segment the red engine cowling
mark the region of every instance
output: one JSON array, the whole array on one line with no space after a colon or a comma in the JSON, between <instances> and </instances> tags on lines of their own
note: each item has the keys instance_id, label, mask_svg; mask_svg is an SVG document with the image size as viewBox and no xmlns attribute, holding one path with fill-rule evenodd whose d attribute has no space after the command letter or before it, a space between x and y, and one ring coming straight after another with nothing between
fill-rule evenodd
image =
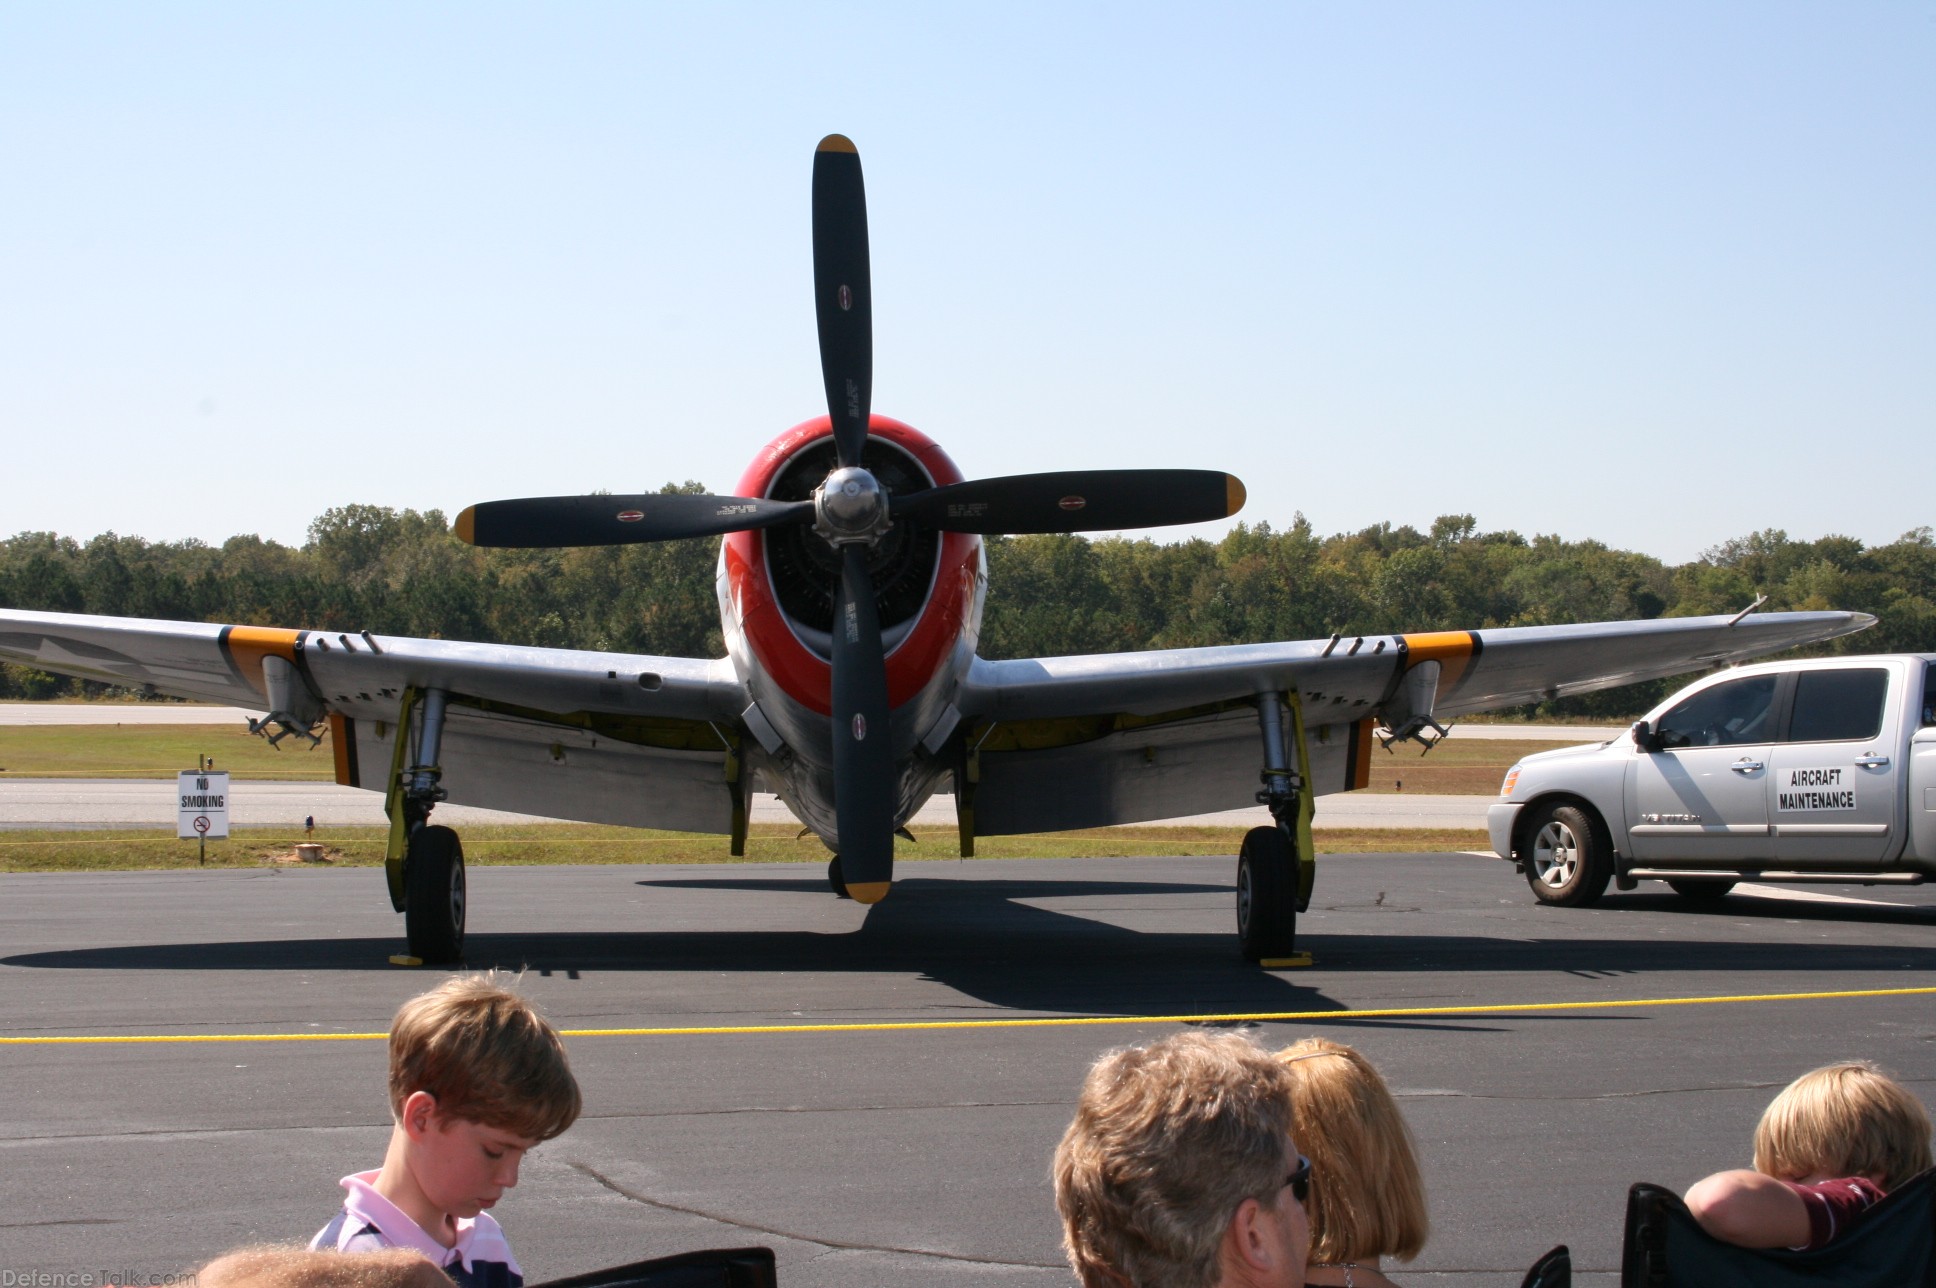
<instances>
[{"instance_id":1,"label":"red engine cowling","mask_svg":"<svg viewBox=\"0 0 1936 1288\"><path fill-rule=\"evenodd\" d=\"M832 614L840 564L838 552L807 527L731 533L724 538L723 561L734 613L760 666L798 703L824 716L830 712ZM912 523L897 523L868 554L886 646L889 703L897 707L918 693L942 667L973 610L980 538L966 534L938 532ZM808 499L833 466L834 446L829 418L822 416L793 427L764 448L740 479L737 495L784 500ZM927 436L900 421L874 414L862 463L892 496L963 481L961 473L944 451Z\"/></svg>"}]
</instances>

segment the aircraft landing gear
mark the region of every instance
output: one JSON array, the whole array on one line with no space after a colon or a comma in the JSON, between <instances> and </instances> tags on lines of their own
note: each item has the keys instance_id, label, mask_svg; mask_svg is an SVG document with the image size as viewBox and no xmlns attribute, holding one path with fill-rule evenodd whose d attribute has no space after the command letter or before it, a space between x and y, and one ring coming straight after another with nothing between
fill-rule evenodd
<instances>
[{"instance_id":1,"label":"aircraft landing gear","mask_svg":"<svg viewBox=\"0 0 1936 1288\"><path fill-rule=\"evenodd\" d=\"M841 870L839 856L836 854L831 856L828 864L827 877L831 889L836 896L843 899L850 898Z\"/></svg>"},{"instance_id":2,"label":"aircraft landing gear","mask_svg":"<svg viewBox=\"0 0 1936 1288\"><path fill-rule=\"evenodd\" d=\"M1287 837L1279 826L1254 827L1246 834L1240 850L1236 892L1238 932L1244 955L1251 960L1288 956L1295 951L1297 864Z\"/></svg>"},{"instance_id":3,"label":"aircraft landing gear","mask_svg":"<svg viewBox=\"0 0 1936 1288\"><path fill-rule=\"evenodd\" d=\"M1268 807L1275 823L1249 830L1240 849L1236 886L1237 929L1242 952L1251 962L1291 956L1295 951L1296 917L1308 904L1314 869L1314 854L1310 830L1312 804L1307 788L1308 764L1300 702L1294 691L1291 697L1290 721L1296 744L1297 768L1292 770L1284 736L1284 704L1276 691L1259 695L1258 706L1264 749L1263 787L1256 799Z\"/></svg>"},{"instance_id":4,"label":"aircraft landing gear","mask_svg":"<svg viewBox=\"0 0 1936 1288\"><path fill-rule=\"evenodd\" d=\"M430 965L461 961L465 931L467 891L461 846L454 830L427 822L432 809L448 795L440 785L441 769L438 763L448 701L447 691L406 689L399 716L387 808L392 822L385 867L393 906L404 913L410 955ZM422 717L414 765L404 770L410 747L413 708L421 701Z\"/></svg>"},{"instance_id":5,"label":"aircraft landing gear","mask_svg":"<svg viewBox=\"0 0 1936 1288\"><path fill-rule=\"evenodd\" d=\"M461 846L456 832L447 827L425 824L410 836L406 861L406 929L411 954L428 963L457 962L462 956L465 928L466 882Z\"/></svg>"}]
</instances>

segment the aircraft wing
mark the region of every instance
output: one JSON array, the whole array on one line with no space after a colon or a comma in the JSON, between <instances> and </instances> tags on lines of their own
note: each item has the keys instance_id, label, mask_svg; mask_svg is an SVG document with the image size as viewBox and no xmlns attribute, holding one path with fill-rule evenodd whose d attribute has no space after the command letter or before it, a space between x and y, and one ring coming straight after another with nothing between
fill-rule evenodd
<instances>
[{"instance_id":1,"label":"aircraft wing","mask_svg":"<svg viewBox=\"0 0 1936 1288\"><path fill-rule=\"evenodd\" d=\"M1398 728L1418 716L1439 720L1677 674L1834 638L1873 625L1874 617L1850 611L1758 614L1398 635L974 663L957 699L971 762L965 766L977 834L991 835L1087 827L1198 814L1253 805L1262 753L1254 697L1272 691L1298 694L1307 730L1313 788L1321 795L1366 785L1375 720Z\"/></svg>"},{"instance_id":2,"label":"aircraft wing","mask_svg":"<svg viewBox=\"0 0 1936 1288\"><path fill-rule=\"evenodd\" d=\"M729 662L407 638L391 636L0 610L0 659L57 673L264 711L303 727L326 717L332 731L337 782L384 791L394 757L396 725L406 689L441 688L452 695L442 750L443 782L453 802L587 821L724 833L731 830L737 790L737 719L748 700Z\"/></svg>"}]
</instances>

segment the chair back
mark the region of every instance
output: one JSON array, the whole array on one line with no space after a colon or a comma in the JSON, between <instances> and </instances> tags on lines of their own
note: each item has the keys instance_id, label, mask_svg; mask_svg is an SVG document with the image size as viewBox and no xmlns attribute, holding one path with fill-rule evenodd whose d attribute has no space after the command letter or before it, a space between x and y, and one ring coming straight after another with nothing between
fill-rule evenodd
<instances>
[{"instance_id":1,"label":"chair back","mask_svg":"<svg viewBox=\"0 0 1936 1288\"><path fill-rule=\"evenodd\" d=\"M1571 1261L1569 1248L1563 1244L1557 1246L1541 1257L1527 1272L1521 1283L1521 1288L1571 1288Z\"/></svg>"},{"instance_id":2,"label":"chair back","mask_svg":"<svg viewBox=\"0 0 1936 1288\"><path fill-rule=\"evenodd\" d=\"M1829 1283L1847 1288L1936 1288L1936 1169L1909 1180L1860 1217L1851 1230L1823 1248L1805 1252L1746 1249L1715 1239L1702 1230L1679 1196L1661 1187L1640 1182L1630 1188L1623 1245L1621 1288L1818 1288Z\"/></svg>"},{"instance_id":3,"label":"chair back","mask_svg":"<svg viewBox=\"0 0 1936 1288\"><path fill-rule=\"evenodd\" d=\"M586 1273L530 1288L777 1288L774 1253L764 1246L691 1252Z\"/></svg>"}]
</instances>

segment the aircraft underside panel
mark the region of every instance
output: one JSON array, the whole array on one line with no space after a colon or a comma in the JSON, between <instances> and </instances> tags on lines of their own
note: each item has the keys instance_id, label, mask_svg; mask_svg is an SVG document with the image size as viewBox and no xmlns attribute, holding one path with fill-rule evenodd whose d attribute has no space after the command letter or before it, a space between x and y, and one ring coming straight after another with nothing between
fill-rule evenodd
<instances>
[{"instance_id":1,"label":"aircraft underside panel","mask_svg":"<svg viewBox=\"0 0 1936 1288\"><path fill-rule=\"evenodd\" d=\"M999 835L1078 829L1190 816L1255 806L1264 754L1256 713L1236 710L1197 720L1123 731L1085 742L1047 749L982 754L973 800L976 835ZM1319 795L1350 789L1360 760L1362 730L1349 723L1312 729L1309 744L1312 785Z\"/></svg>"},{"instance_id":2,"label":"aircraft underside panel","mask_svg":"<svg viewBox=\"0 0 1936 1288\"><path fill-rule=\"evenodd\" d=\"M731 830L732 798L724 754L636 745L583 730L501 716L452 704L448 714L440 756L442 783L450 802L573 821L722 834ZM395 724L364 719L351 721L355 746L351 785L383 791L393 759Z\"/></svg>"}]
</instances>

